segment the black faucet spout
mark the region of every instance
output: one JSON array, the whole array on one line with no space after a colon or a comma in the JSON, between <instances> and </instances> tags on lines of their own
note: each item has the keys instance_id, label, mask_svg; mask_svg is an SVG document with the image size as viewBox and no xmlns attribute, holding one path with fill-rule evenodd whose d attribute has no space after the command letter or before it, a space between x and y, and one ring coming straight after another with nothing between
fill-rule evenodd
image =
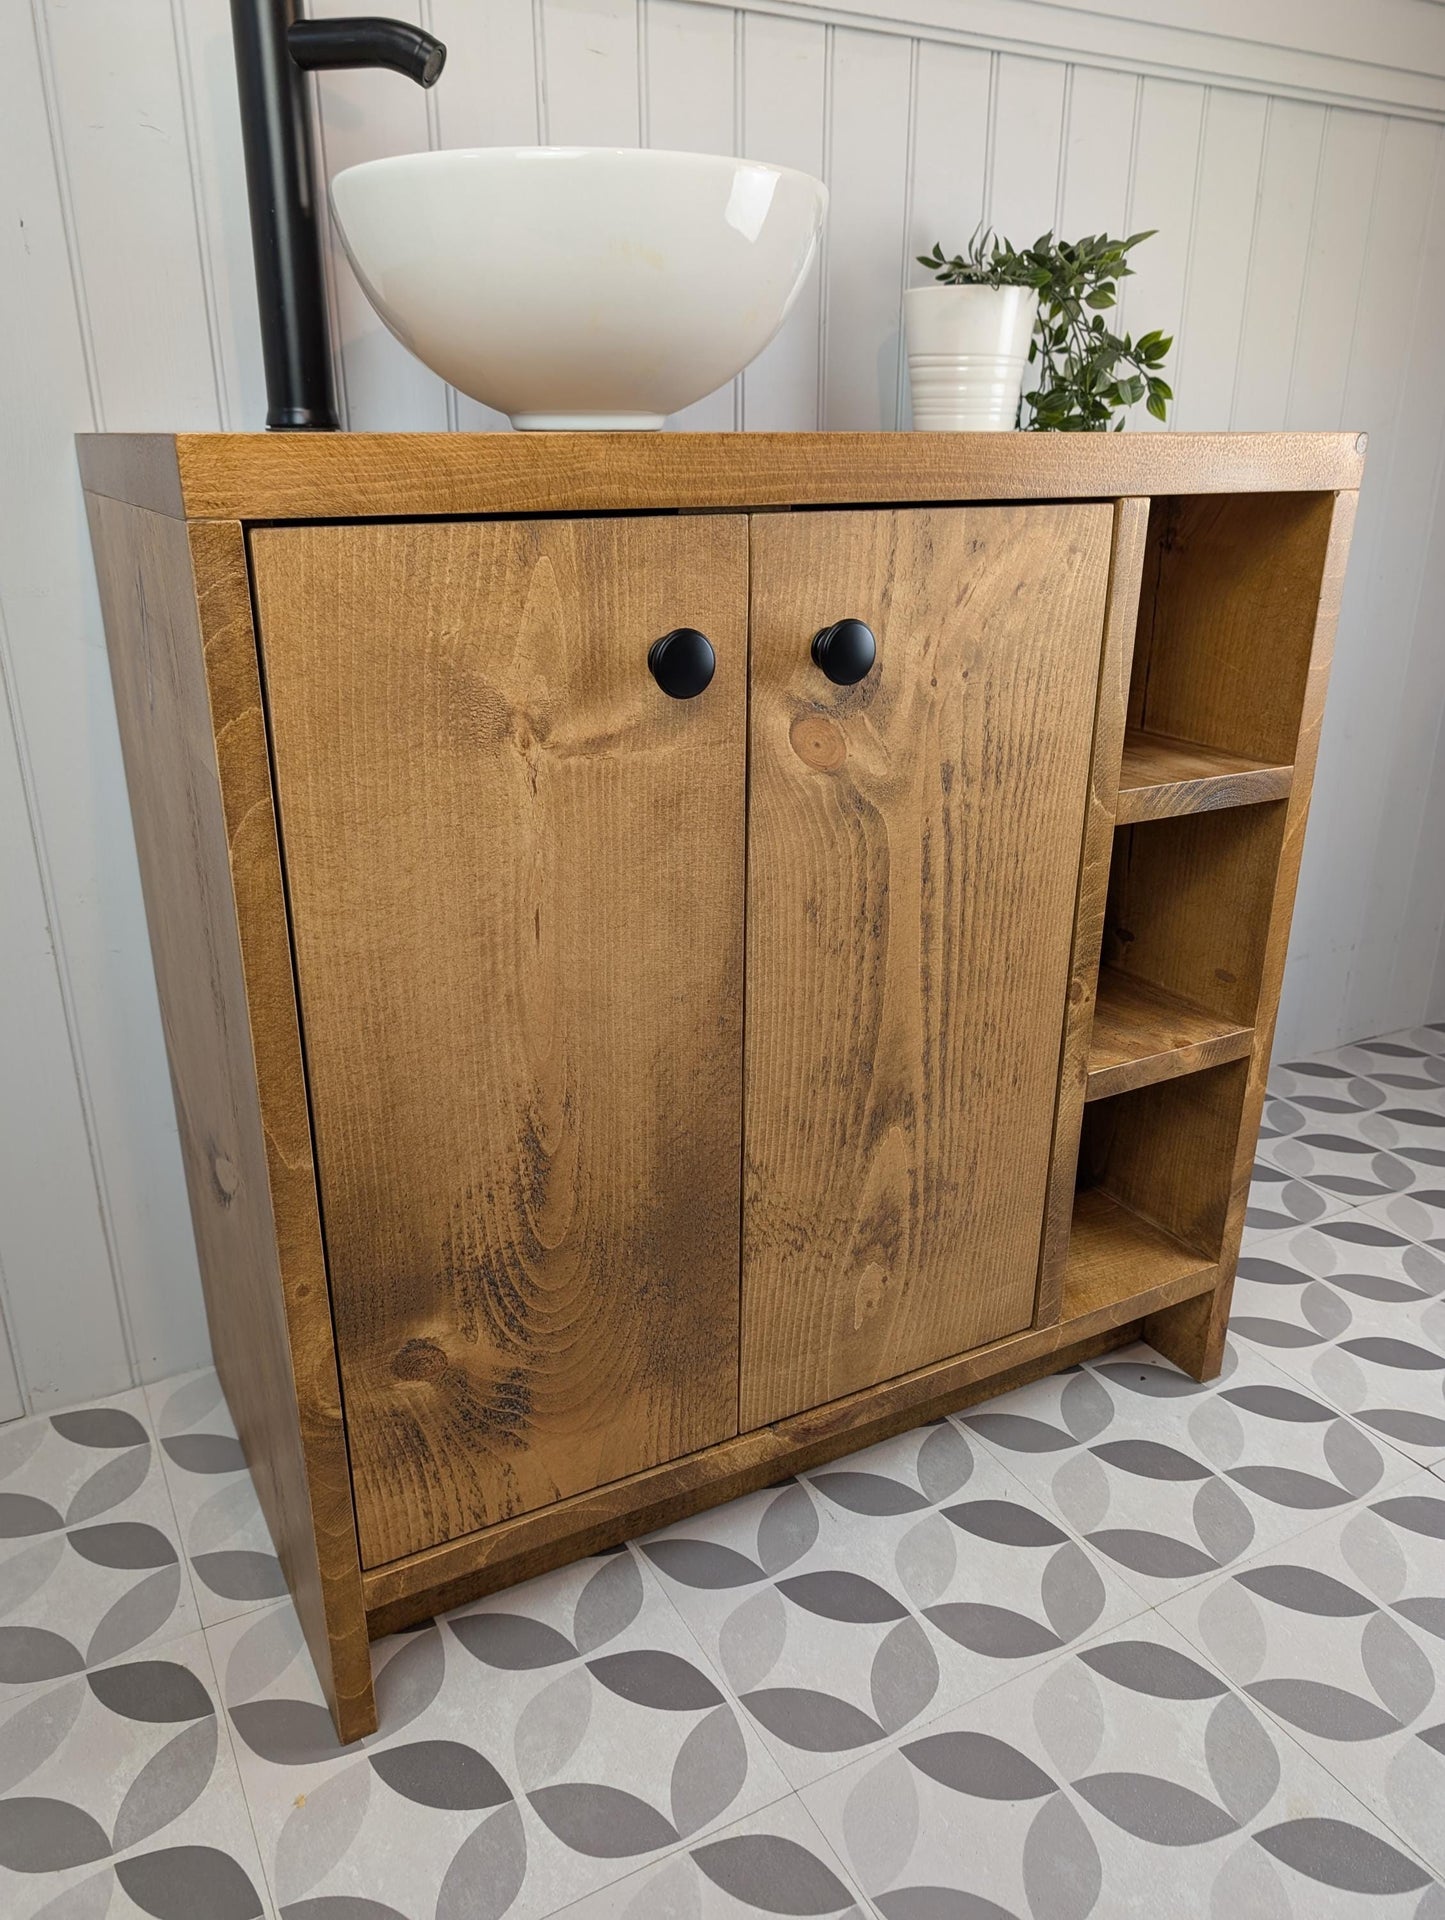
<instances>
[{"instance_id":1,"label":"black faucet spout","mask_svg":"<svg viewBox=\"0 0 1445 1920\"><path fill-rule=\"evenodd\" d=\"M428 88L435 83L447 55L443 43L415 26L383 18L346 18L312 21L300 17L298 0L230 0L270 429L336 430L337 420L320 238L324 185L316 179L307 69L386 66Z\"/></svg>"},{"instance_id":2,"label":"black faucet spout","mask_svg":"<svg viewBox=\"0 0 1445 1920\"><path fill-rule=\"evenodd\" d=\"M385 67L403 74L427 89L435 84L446 60L444 43L415 25L387 18L367 17L296 19L286 33L289 54L298 66L310 70L365 67Z\"/></svg>"}]
</instances>

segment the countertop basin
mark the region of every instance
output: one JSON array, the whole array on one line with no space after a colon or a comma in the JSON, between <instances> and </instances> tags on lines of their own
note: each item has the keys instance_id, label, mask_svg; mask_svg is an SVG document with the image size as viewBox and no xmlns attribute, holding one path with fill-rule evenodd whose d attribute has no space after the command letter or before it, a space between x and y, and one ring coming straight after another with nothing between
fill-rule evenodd
<instances>
[{"instance_id":1,"label":"countertop basin","mask_svg":"<svg viewBox=\"0 0 1445 1920\"><path fill-rule=\"evenodd\" d=\"M803 172L732 157L637 149L537 147L428 152L372 161L342 171L331 182L332 202L349 258L372 304L393 334L441 377L526 429L657 428L665 417L721 386L750 362L777 332L804 283L819 244L828 191Z\"/></svg>"}]
</instances>

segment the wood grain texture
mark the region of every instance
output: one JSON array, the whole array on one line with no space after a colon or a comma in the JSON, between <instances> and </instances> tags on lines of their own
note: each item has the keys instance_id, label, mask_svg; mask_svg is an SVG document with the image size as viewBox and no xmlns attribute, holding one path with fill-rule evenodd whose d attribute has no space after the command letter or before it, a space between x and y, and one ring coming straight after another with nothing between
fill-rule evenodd
<instances>
[{"instance_id":1,"label":"wood grain texture","mask_svg":"<svg viewBox=\"0 0 1445 1920\"><path fill-rule=\"evenodd\" d=\"M1099 976L1088 1062L1087 1099L1092 1101L1236 1059L1250 1052L1253 1028L1212 1013L1187 999L1117 969L1104 967Z\"/></svg>"},{"instance_id":2,"label":"wood grain texture","mask_svg":"<svg viewBox=\"0 0 1445 1920\"><path fill-rule=\"evenodd\" d=\"M1112 1298L1050 1327L1029 1329L1010 1338L782 1422L745 1432L710 1449L364 1574L369 1629L373 1639L460 1604L805 1471L1134 1340L1152 1303L1175 1303L1210 1281L1213 1269L1196 1267L1186 1274L1177 1273L1129 1300Z\"/></svg>"},{"instance_id":3,"label":"wood grain texture","mask_svg":"<svg viewBox=\"0 0 1445 1920\"><path fill-rule=\"evenodd\" d=\"M1255 806L1162 820L1121 829L1116 836L1103 943L1104 963L1184 998L1239 1025L1255 1025L1263 975L1270 914L1286 818L1286 802L1278 801Z\"/></svg>"},{"instance_id":4,"label":"wood grain texture","mask_svg":"<svg viewBox=\"0 0 1445 1920\"><path fill-rule=\"evenodd\" d=\"M1249 497L1194 497L1154 500L1135 654L1130 726L1196 743L1274 766L1294 761L1333 500L1331 493L1280 493Z\"/></svg>"},{"instance_id":5,"label":"wood grain texture","mask_svg":"<svg viewBox=\"0 0 1445 1920\"><path fill-rule=\"evenodd\" d=\"M1137 1314L1142 1298L1164 1305L1163 1294L1176 1301L1205 1291L1214 1283L1215 1265L1102 1190L1088 1189L1079 1192L1070 1241L1066 1291L1066 1316L1070 1321L1086 1319L1124 1307Z\"/></svg>"},{"instance_id":6,"label":"wood grain texture","mask_svg":"<svg viewBox=\"0 0 1445 1920\"><path fill-rule=\"evenodd\" d=\"M290 519L743 508L776 505L1114 497L1357 488L1363 465L1363 434L1188 434L1056 435L749 432L698 434L214 434L77 436L82 472L92 490L123 489L119 497L168 511L169 487L154 491L173 445L183 511L190 518Z\"/></svg>"},{"instance_id":7,"label":"wood grain texture","mask_svg":"<svg viewBox=\"0 0 1445 1920\"><path fill-rule=\"evenodd\" d=\"M1010 1333L1032 1319L1088 786L1113 513L1101 505L760 516L753 521L741 1425L753 1428ZM878 638L878 664L856 688L835 688L809 658L813 632L844 613L866 620Z\"/></svg>"},{"instance_id":8,"label":"wood grain texture","mask_svg":"<svg viewBox=\"0 0 1445 1920\"><path fill-rule=\"evenodd\" d=\"M1232 1188L1232 1173L1250 1061L1240 1060L1178 1078L1156 1082L1088 1106L1081 1144L1080 1168L1083 1185L1098 1185L1140 1217L1155 1224L1209 1262L1219 1262Z\"/></svg>"},{"instance_id":9,"label":"wood grain texture","mask_svg":"<svg viewBox=\"0 0 1445 1920\"><path fill-rule=\"evenodd\" d=\"M1219 1285L1208 1298L1153 1315L1146 1324L1146 1338L1197 1379L1214 1378L1220 1367L1282 983L1332 653L1357 505L1355 492L1343 492L1334 500L1318 577L1296 579L1296 590L1311 608L1311 634L1294 761L1295 777L1286 810L1275 884L1268 912L1255 1020L1256 1038L1245 1086L1222 1229Z\"/></svg>"},{"instance_id":10,"label":"wood grain texture","mask_svg":"<svg viewBox=\"0 0 1445 1920\"><path fill-rule=\"evenodd\" d=\"M235 523L195 527L93 495L88 502L181 1142L216 1362L321 1682L343 1740L358 1737L376 1725L316 1193L242 533Z\"/></svg>"},{"instance_id":11,"label":"wood grain texture","mask_svg":"<svg viewBox=\"0 0 1445 1920\"><path fill-rule=\"evenodd\" d=\"M1149 507L1146 500L1128 499L1116 503L1109 585L1089 781L1089 794L1075 908L1068 994L1034 1323L1045 1326L1060 1317L1071 1238L1077 1156L1087 1084L1095 999L1112 854L1120 764Z\"/></svg>"},{"instance_id":12,"label":"wood grain texture","mask_svg":"<svg viewBox=\"0 0 1445 1920\"><path fill-rule=\"evenodd\" d=\"M736 1431L747 550L741 517L260 529L252 550L363 1562L372 1566L716 1441ZM699 699L668 700L646 670L649 643L679 624L711 634L717 678Z\"/></svg>"},{"instance_id":13,"label":"wood grain texture","mask_svg":"<svg viewBox=\"0 0 1445 1920\"><path fill-rule=\"evenodd\" d=\"M1118 792L1117 821L1120 825L1259 803L1288 796L1294 772L1290 764L1266 765L1211 747L1132 729L1125 736Z\"/></svg>"}]
</instances>

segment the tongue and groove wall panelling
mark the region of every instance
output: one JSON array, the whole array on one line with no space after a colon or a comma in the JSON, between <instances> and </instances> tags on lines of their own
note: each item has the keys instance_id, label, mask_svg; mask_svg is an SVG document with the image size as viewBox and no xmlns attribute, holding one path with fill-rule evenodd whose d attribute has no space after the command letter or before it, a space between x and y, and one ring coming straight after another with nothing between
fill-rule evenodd
<instances>
[{"instance_id":1,"label":"tongue and groove wall panelling","mask_svg":"<svg viewBox=\"0 0 1445 1920\"><path fill-rule=\"evenodd\" d=\"M1070 237L1099 232L1126 233L1137 117L1143 84L1136 75L1107 69L1070 67L1065 129L1060 231Z\"/></svg>"},{"instance_id":2,"label":"tongue and groove wall panelling","mask_svg":"<svg viewBox=\"0 0 1445 1920\"><path fill-rule=\"evenodd\" d=\"M1280 1057L1445 1015L1445 755L1442 751L1445 391L1436 368L1445 283L1445 7L1412 0L1324 10L1284 0L1095 0L1084 8L1031 0L887 0L765 0L397 0L392 8L447 40L451 62L430 95L395 74L330 75L316 84L325 167L414 148L546 141L736 149L822 174L834 196L820 271L763 359L684 422L803 428L908 424L900 294L929 278L912 258L938 240L955 249L983 216L1024 242L1058 221L1066 232L1159 226L1123 296L1124 325L1172 330L1181 427L1365 427L1373 438L1279 1027ZM28 1084L27 1136L0 1174L0 1247L21 1396L47 1405L201 1361L205 1339L106 667L69 435L87 428L255 428L265 408L227 0L129 0L125 7L20 0L0 10L0 537L0 659L14 725L0 756L22 814L0 950L0 1047ZM343 403L352 426L477 428L502 423L413 363L369 311L333 234L327 249ZM54 1172L46 1190L22 1173L30 1151ZM316 12L354 12L353 0L314 0Z\"/></svg>"},{"instance_id":3,"label":"tongue and groove wall panelling","mask_svg":"<svg viewBox=\"0 0 1445 1920\"><path fill-rule=\"evenodd\" d=\"M73 1077L42 889L9 708L0 696L0 907L6 992L0 1012L0 1110L0 1422L26 1410L17 1357L23 1353L36 1405L48 1404L51 1385L74 1363L118 1389L130 1384L124 1337L110 1276L90 1168L84 1120ZM81 1352L67 1350L69 1341L79 1341Z\"/></svg>"},{"instance_id":4,"label":"tongue and groove wall panelling","mask_svg":"<svg viewBox=\"0 0 1445 1920\"><path fill-rule=\"evenodd\" d=\"M1169 378L1177 394L1172 423L1181 429L1218 428L1229 420L1243 319L1267 105L1263 96L1213 88L1205 96L1190 237L1185 302ZM1151 323L1142 305L1138 310L1144 329Z\"/></svg>"},{"instance_id":5,"label":"tongue and groove wall panelling","mask_svg":"<svg viewBox=\"0 0 1445 1920\"><path fill-rule=\"evenodd\" d=\"M1017 245L1023 246L1058 225L1068 68L1061 63L1005 54L997 60L987 222Z\"/></svg>"},{"instance_id":6,"label":"tongue and groove wall panelling","mask_svg":"<svg viewBox=\"0 0 1445 1920\"><path fill-rule=\"evenodd\" d=\"M0 1200L0 1245L22 1378L31 1406L51 1406L204 1361L207 1346L105 652L71 434L79 428L144 426L167 418L199 428L220 424L206 290L200 270L192 167L171 13L162 0L120 8L0 7L0 668L14 729L0 744L7 766L7 829L29 835L42 916L27 885L0 894L0 1051L21 1070L2 1084L21 1138L9 1142Z\"/></svg>"},{"instance_id":7,"label":"tongue and groove wall panelling","mask_svg":"<svg viewBox=\"0 0 1445 1920\"><path fill-rule=\"evenodd\" d=\"M739 153L742 143L738 98L738 70L741 52L742 15L719 8L700 8L684 0L638 0L643 70L641 104L643 144L654 148L718 154ZM743 426L741 377L670 417L669 428L686 431L729 431Z\"/></svg>"},{"instance_id":8,"label":"tongue and groove wall panelling","mask_svg":"<svg viewBox=\"0 0 1445 1920\"><path fill-rule=\"evenodd\" d=\"M1366 688L1371 676L1387 675L1398 683L1409 642L1388 621L1379 633L1372 617L1362 622L1361 587L1373 570L1379 473L1373 470L1362 493L1341 613L1344 644L1336 649L1290 951L1294 1016L1305 1033L1327 1008L1338 1008L1342 1024L1357 981L1375 971L1367 949L1359 948L1360 902L1370 885L1357 810L1370 811L1370 786L1377 773L1356 765L1362 723L1350 709L1361 696L1377 712ZM1304 419L1339 426L1344 414L1371 231L1388 119L1379 115L1330 108L1322 132L1305 269L1280 426L1291 427ZM1349 419L1376 436L1370 452L1378 468L1389 461L1388 413ZM1399 344L1391 342L1382 374L1387 381L1399 369ZM1402 791L1393 800L1400 815L1416 812L1418 800ZM1391 275L1397 282L1405 263L1397 261ZM1351 875L1352 887L1339 887L1344 874Z\"/></svg>"},{"instance_id":9,"label":"tongue and groove wall panelling","mask_svg":"<svg viewBox=\"0 0 1445 1920\"><path fill-rule=\"evenodd\" d=\"M1334 306L1332 340L1315 320L1302 328L1299 376L1318 386L1294 389L1291 409L1367 427L1380 462L1379 484L1362 491L1356 531L1362 547L1347 576L1342 617L1362 640L1339 657L1321 741L1321 763L1329 772L1320 813L1312 824L1313 853L1302 879L1310 927L1328 928L1328 942L1296 954L1301 989L1320 1010L1343 1003L1346 1022L1371 1019L1375 976L1390 979L1408 915L1415 848L1426 792L1390 792L1373 765L1370 742L1389 738L1401 752L1422 727L1415 700L1432 700L1426 734L1438 727L1444 690L1437 608L1433 644L1420 650L1412 676L1410 638L1419 611L1411 577L1430 556L1433 480L1410 455L1429 438L1437 456L1445 423L1439 388L1440 242L1427 246L1441 130L1417 122L1373 117L1377 143L1366 140L1359 115L1332 114L1325 156L1358 167L1349 206L1365 206L1363 254L1356 265L1356 227L1344 225L1330 239L1342 252L1312 260L1307 300ZM1445 885L1445 855L1436 844L1434 869L1419 876L1437 915ZM1350 338L1338 394L1328 381L1347 325ZM1334 862L1361 881L1346 899L1337 900ZM1414 327L1411 320L1431 297L1436 301L1434 326ZM1409 462L1419 487L1399 485L1401 461Z\"/></svg>"},{"instance_id":10,"label":"tongue and groove wall panelling","mask_svg":"<svg viewBox=\"0 0 1445 1920\"><path fill-rule=\"evenodd\" d=\"M832 197L825 259L821 350L823 363L821 425L830 429L890 430L898 425L901 300L907 251L907 179L915 72L914 43L902 37L830 27L825 173Z\"/></svg>"},{"instance_id":11,"label":"tongue and groove wall panelling","mask_svg":"<svg viewBox=\"0 0 1445 1920\"><path fill-rule=\"evenodd\" d=\"M1343 415L1389 420L1380 432L1388 478L1378 497L1365 499L1370 555L1357 620L1387 626L1404 670L1396 677L1371 676L1369 684L1380 717L1405 765L1429 760L1445 709L1445 646L1439 642L1441 539L1430 529L1445 436L1445 389L1438 375L1445 306L1445 224L1430 221L1431 204L1441 207L1445 130L1417 122L1391 121L1385 136ZM1421 996L1429 980L1414 957L1421 908L1439 915L1445 863L1445 820L1431 810L1428 784L1408 812L1393 804L1381 781L1369 781L1371 839L1359 851L1369 883L1359 904L1361 944L1388 943L1377 964L1389 964L1396 994ZM1426 605L1435 615L1435 643L1409 655L1409 637L1423 604L1414 570L1422 557L1432 586ZM1407 309L1400 310L1399 263L1405 263ZM1367 760L1368 746L1360 740L1356 755ZM1395 267L1383 268L1387 245Z\"/></svg>"},{"instance_id":12,"label":"tongue and groove wall panelling","mask_svg":"<svg viewBox=\"0 0 1445 1920\"><path fill-rule=\"evenodd\" d=\"M821 178L825 171L825 110L830 30L821 24L762 13L741 14L742 52L741 77L742 152L750 158L796 167ZM819 426L821 312L828 234L825 224L821 258L775 340L741 376L743 423L749 429L811 431Z\"/></svg>"},{"instance_id":13,"label":"tongue and groove wall panelling","mask_svg":"<svg viewBox=\"0 0 1445 1920\"><path fill-rule=\"evenodd\" d=\"M1156 328L1174 337L1177 355L1187 288L1206 94L1203 86L1151 77L1142 80L1135 127L1132 178L1125 225L1129 232L1156 230L1134 257L1135 274L1120 285L1117 329L1136 335ZM1158 426L1141 403L1131 411L1130 428L1148 431ZM1165 377L1173 371L1172 354Z\"/></svg>"},{"instance_id":14,"label":"tongue and groove wall panelling","mask_svg":"<svg viewBox=\"0 0 1445 1920\"><path fill-rule=\"evenodd\" d=\"M1270 97L1266 102L1266 117L1243 320L1228 426L1237 429L1277 430L1283 427L1308 260L1327 109L1312 103Z\"/></svg>"}]
</instances>

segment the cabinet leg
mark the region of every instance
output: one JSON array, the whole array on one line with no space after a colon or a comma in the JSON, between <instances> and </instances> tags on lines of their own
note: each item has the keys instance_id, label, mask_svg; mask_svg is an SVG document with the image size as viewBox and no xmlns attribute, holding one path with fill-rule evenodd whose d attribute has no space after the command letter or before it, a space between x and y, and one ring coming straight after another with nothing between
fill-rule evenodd
<instances>
[{"instance_id":1,"label":"cabinet leg","mask_svg":"<svg viewBox=\"0 0 1445 1920\"><path fill-rule=\"evenodd\" d=\"M1204 1382L1215 1378L1221 1371L1231 1288L1223 1287L1148 1316L1143 1323L1144 1338L1151 1346L1197 1381Z\"/></svg>"}]
</instances>

